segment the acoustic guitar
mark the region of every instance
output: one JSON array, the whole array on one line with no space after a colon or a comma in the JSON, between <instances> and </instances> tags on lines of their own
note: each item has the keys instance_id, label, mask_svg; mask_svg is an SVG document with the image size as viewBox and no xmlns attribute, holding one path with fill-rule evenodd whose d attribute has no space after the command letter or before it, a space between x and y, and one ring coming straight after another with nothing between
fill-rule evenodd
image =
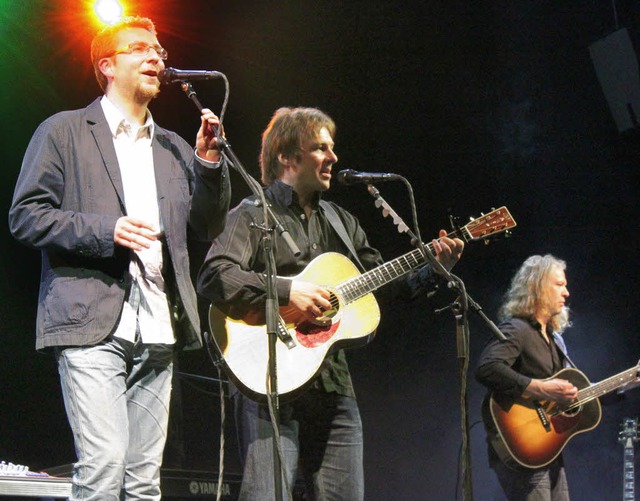
<instances>
[{"instance_id":1,"label":"acoustic guitar","mask_svg":"<svg viewBox=\"0 0 640 501\"><path fill-rule=\"evenodd\" d=\"M490 442L501 460L507 464L514 463L531 468L543 467L556 459L570 439L578 434L591 430L599 424L601 417L601 406L598 398L635 380L640 373L640 364L592 385L581 371L571 368L563 369L550 378L566 379L579 389L577 398L569 404L561 405L555 402L542 401L508 396L495 392L490 395L488 407L491 417L485 416L485 422Z\"/></svg>"}]
</instances>

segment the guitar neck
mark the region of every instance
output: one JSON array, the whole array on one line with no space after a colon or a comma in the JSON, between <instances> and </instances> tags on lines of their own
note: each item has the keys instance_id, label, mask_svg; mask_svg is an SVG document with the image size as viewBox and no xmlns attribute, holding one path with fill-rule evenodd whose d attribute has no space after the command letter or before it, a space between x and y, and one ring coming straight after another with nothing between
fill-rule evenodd
<instances>
[{"instance_id":1,"label":"guitar neck","mask_svg":"<svg viewBox=\"0 0 640 501\"><path fill-rule=\"evenodd\" d=\"M346 303L350 303L368 294L405 274L424 263L426 258L420 247L412 251L384 264L348 280L336 287ZM448 238L459 238L466 242L477 240L485 240L497 233L506 232L517 225L505 206L492 211L488 214L472 221L464 226L449 233ZM435 254L435 250L431 241L425 246L431 254Z\"/></svg>"},{"instance_id":2,"label":"guitar neck","mask_svg":"<svg viewBox=\"0 0 640 501\"><path fill-rule=\"evenodd\" d=\"M584 403L600 397L617 389L627 384L636 379L640 368L636 366L625 371L582 389L578 391L578 396L575 402L571 404L569 408L578 407Z\"/></svg>"},{"instance_id":3,"label":"guitar neck","mask_svg":"<svg viewBox=\"0 0 640 501\"><path fill-rule=\"evenodd\" d=\"M623 444L624 448L623 459L623 501L635 501L635 470L634 465L635 461L634 454L634 443L639 440L638 433L638 418L624 418L622 423L618 441Z\"/></svg>"},{"instance_id":4,"label":"guitar neck","mask_svg":"<svg viewBox=\"0 0 640 501\"><path fill-rule=\"evenodd\" d=\"M412 251L342 283L337 288L347 304L356 300L398 278L406 274L415 268L423 264L426 260L425 256L420 248ZM429 252L435 255L435 250L431 242L425 245ZM453 232L448 235L450 239L458 236L458 232Z\"/></svg>"},{"instance_id":5,"label":"guitar neck","mask_svg":"<svg viewBox=\"0 0 640 501\"><path fill-rule=\"evenodd\" d=\"M630 438L626 440L624 449L623 466L624 473L623 482L623 501L635 501L635 482L634 459L634 448L632 439Z\"/></svg>"},{"instance_id":6,"label":"guitar neck","mask_svg":"<svg viewBox=\"0 0 640 501\"><path fill-rule=\"evenodd\" d=\"M346 303L350 303L383 286L386 284L407 273L424 262L424 257L420 249L417 249L362 274L348 280L339 285L337 289L344 299Z\"/></svg>"}]
</instances>

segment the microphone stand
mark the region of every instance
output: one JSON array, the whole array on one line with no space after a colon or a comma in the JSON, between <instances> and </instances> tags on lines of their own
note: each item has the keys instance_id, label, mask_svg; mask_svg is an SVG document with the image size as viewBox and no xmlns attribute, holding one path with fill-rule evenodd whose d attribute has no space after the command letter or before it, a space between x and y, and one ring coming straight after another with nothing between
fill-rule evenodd
<instances>
[{"instance_id":1,"label":"microphone stand","mask_svg":"<svg viewBox=\"0 0 640 501\"><path fill-rule=\"evenodd\" d=\"M246 170L221 132L220 128L212 127L215 133L222 158L239 173L256 197L256 205L263 207L264 226L255 225L262 233L261 247L265 257L266 297L265 316L268 339L268 360L267 397L272 424L274 431L273 435L274 489L275 501L282 501L282 488L283 474L279 440L280 410L277 377L276 343L278 338L278 328L280 320L277 295L275 262L272 244L272 236L274 229L282 236L294 255L299 255L300 251L288 232L278 220L266 200L261 186ZM194 102L200 112L203 108L190 82L183 81L180 86L186 95ZM225 75L221 74L225 82L225 98L220 118L221 125L228 98L228 81ZM285 486L290 499L289 489L285 477ZM269 227L269 222L273 222L273 227Z\"/></svg>"},{"instance_id":2,"label":"microphone stand","mask_svg":"<svg viewBox=\"0 0 640 501\"><path fill-rule=\"evenodd\" d=\"M431 266L434 272L442 276L447 282L447 287L456 289L459 293L457 300L447 307L435 312L439 313L450 308L453 313L456 321L456 341L461 389L460 393L462 440L460 464L462 471L462 478L463 500L468 501L473 500L472 485L471 458L469 442L469 425L467 391L467 374L469 363L469 341L468 310L470 306L485 320L496 337L503 340L505 336L484 313L481 308L467 293L463 281L451 273L440 263L421 239L418 224L413 193L410 183L403 176L397 176L407 187L409 194L416 233L414 234L380 194L379 190L371 184L367 184L367 189L374 198L376 207L381 208L384 216L391 216L400 233L406 232L412 238L412 243L420 249L425 259Z\"/></svg>"},{"instance_id":3,"label":"microphone stand","mask_svg":"<svg viewBox=\"0 0 640 501\"><path fill-rule=\"evenodd\" d=\"M416 228L416 234L413 233L400 217L383 198L380 194L379 190L371 184L367 184L367 189L375 200L375 207L382 208L383 216L391 216L398 229L399 233L406 232L411 238L412 243L420 248L425 258L433 267L435 272L444 277L447 281L448 288L457 288L457 284L462 282L459 278L447 271L433 255L421 240L416 217L412 190L405 177L398 176L398 178L407 184L411 200L414 219L414 224ZM486 316L482 307L469 296L465 290L465 295L468 306L483 319L494 336L500 340L506 340L505 336L497 327L493 321ZM447 308L437 311L441 312L451 308L456 304L454 303Z\"/></svg>"}]
</instances>

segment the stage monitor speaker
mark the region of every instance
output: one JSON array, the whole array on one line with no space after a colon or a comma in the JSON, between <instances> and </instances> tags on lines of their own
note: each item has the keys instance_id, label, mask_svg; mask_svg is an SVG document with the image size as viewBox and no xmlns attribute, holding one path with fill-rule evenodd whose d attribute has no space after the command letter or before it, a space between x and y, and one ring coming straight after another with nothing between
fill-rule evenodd
<instances>
[{"instance_id":1,"label":"stage monitor speaker","mask_svg":"<svg viewBox=\"0 0 640 501\"><path fill-rule=\"evenodd\" d=\"M637 57L627 29L623 28L590 45L589 51L599 81L619 132L623 132L637 127L640 116L640 76Z\"/></svg>"}]
</instances>

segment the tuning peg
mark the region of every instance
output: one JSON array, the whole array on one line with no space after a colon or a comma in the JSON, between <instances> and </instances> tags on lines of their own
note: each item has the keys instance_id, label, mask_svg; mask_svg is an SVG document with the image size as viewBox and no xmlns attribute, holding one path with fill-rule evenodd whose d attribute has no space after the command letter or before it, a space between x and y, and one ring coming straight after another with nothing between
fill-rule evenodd
<instances>
[{"instance_id":1,"label":"tuning peg","mask_svg":"<svg viewBox=\"0 0 640 501\"><path fill-rule=\"evenodd\" d=\"M448 209L448 213L449 223L453 231L459 231L460 229L459 217L454 215L451 209Z\"/></svg>"}]
</instances>

